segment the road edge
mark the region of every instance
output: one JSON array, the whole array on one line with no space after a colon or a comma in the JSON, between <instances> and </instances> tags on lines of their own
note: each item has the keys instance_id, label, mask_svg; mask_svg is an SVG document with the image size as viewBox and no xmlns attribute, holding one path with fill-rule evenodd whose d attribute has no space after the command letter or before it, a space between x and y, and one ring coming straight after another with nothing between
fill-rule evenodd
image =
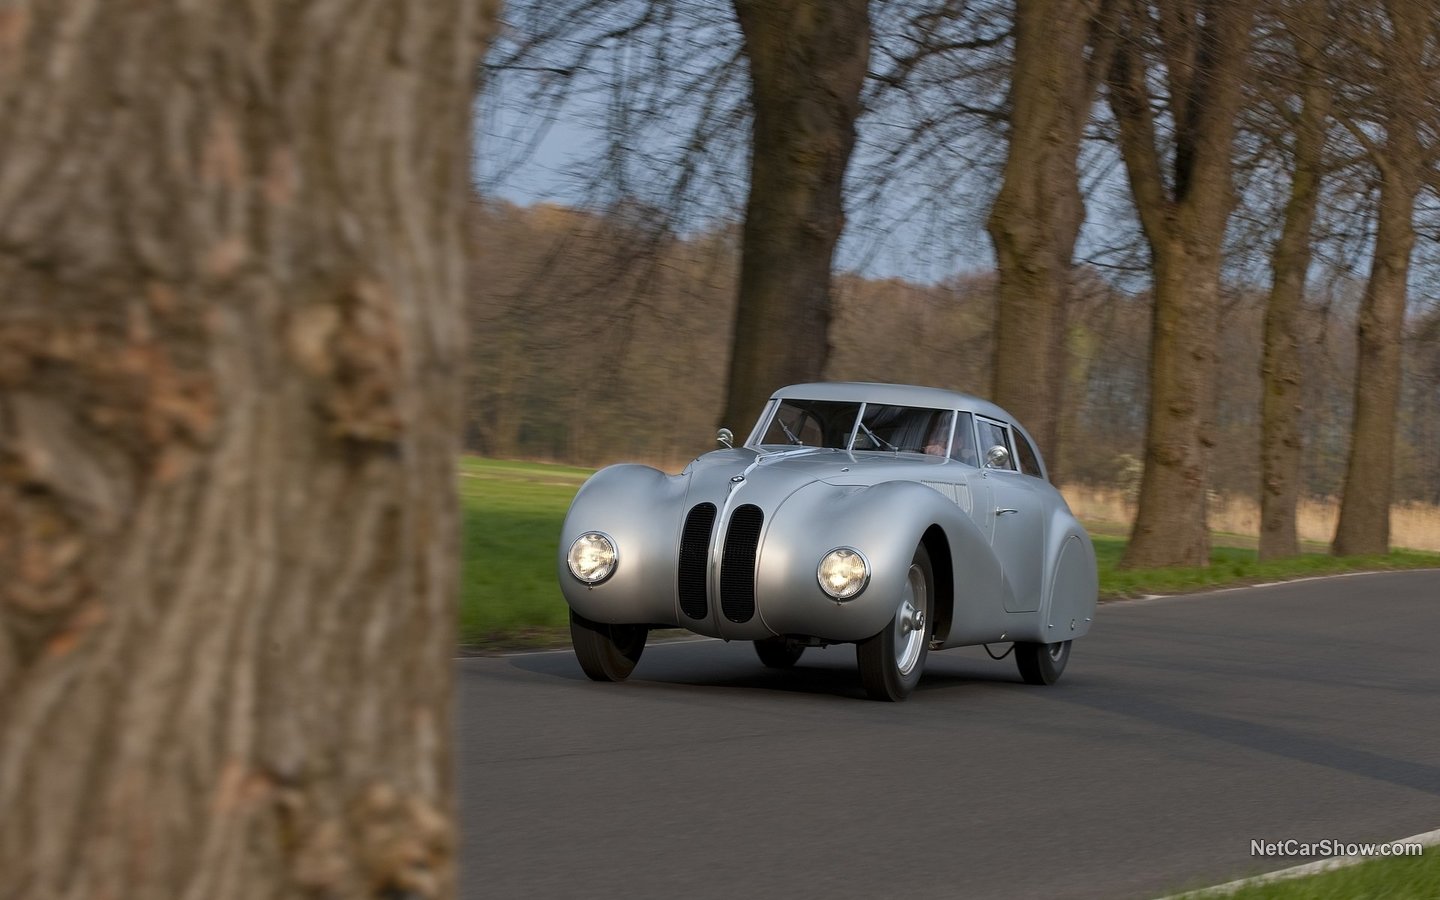
<instances>
[{"instance_id":1,"label":"road edge","mask_svg":"<svg viewBox=\"0 0 1440 900\"><path fill-rule=\"evenodd\" d=\"M1146 594L1134 597L1122 597L1100 598L1099 605L1143 603L1165 600L1180 599L1239 591L1297 584L1306 582L1366 576L1408 573L1440 573L1440 567L1371 569L1302 576L1284 580L1205 587L1192 591L1186 590L1163 594Z\"/></svg>"},{"instance_id":2,"label":"road edge","mask_svg":"<svg viewBox=\"0 0 1440 900\"><path fill-rule=\"evenodd\" d=\"M1325 873L1384 858L1379 856L1343 856L1328 858L1246 878L1239 879L1214 886L1163 897L1158 900L1204 900L1232 895L1245 888ZM1374 843L1417 844L1427 848L1440 845L1440 828L1424 833L1392 841Z\"/></svg>"}]
</instances>

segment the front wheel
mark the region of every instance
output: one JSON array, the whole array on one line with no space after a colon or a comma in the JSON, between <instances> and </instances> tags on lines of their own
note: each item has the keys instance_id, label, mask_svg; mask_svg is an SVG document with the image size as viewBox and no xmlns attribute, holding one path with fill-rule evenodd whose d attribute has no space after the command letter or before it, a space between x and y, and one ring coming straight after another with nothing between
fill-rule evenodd
<instances>
[{"instance_id":1,"label":"front wheel","mask_svg":"<svg viewBox=\"0 0 1440 900\"><path fill-rule=\"evenodd\" d=\"M570 610L570 628L573 647L577 658L586 675L593 681L623 682L631 673L643 652L649 629L643 625L615 625L593 622Z\"/></svg>"},{"instance_id":2,"label":"front wheel","mask_svg":"<svg viewBox=\"0 0 1440 900\"><path fill-rule=\"evenodd\" d=\"M1057 643L1039 643L1017 642L1014 647L1015 657L1020 674L1026 683L1037 685L1047 685L1055 683L1060 677L1067 663L1071 648L1071 640Z\"/></svg>"},{"instance_id":3,"label":"front wheel","mask_svg":"<svg viewBox=\"0 0 1440 900\"><path fill-rule=\"evenodd\" d=\"M773 638L753 641L755 650L762 664L769 668L783 669L793 667L803 654L806 646L784 638Z\"/></svg>"},{"instance_id":4,"label":"front wheel","mask_svg":"<svg viewBox=\"0 0 1440 900\"><path fill-rule=\"evenodd\" d=\"M934 583L933 571L926 548L922 544L916 547L892 620L880 633L857 644L857 660L864 688L872 700L899 701L907 698L919 682L928 652L932 626Z\"/></svg>"}]
</instances>

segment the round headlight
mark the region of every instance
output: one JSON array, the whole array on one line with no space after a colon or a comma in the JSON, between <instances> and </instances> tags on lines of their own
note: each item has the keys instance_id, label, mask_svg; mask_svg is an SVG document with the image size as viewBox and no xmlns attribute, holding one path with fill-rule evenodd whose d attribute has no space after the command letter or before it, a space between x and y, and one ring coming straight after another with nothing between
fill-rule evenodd
<instances>
[{"instance_id":1,"label":"round headlight","mask_svg":"<svg viewBox=\"0 0 1440 900\"><path fill-rule=\"evenodd\" d=\"M817 569L817 578L822 589L835 600L847 600L859 594L867 585L870 574L868 562L858 550L842 547L831 551L823 557Z\"/></svg>"},{"instance_id":2,"label":"round headlight","mask_svg":"<svg viewBox=\"0 0 1440 900\"><path fill-rule=\"evenodd\" d=\"M614 572L618 559L618 553L614 543L610 537L600 532L587 532L576 539L569 549L567 560L570 571L581 582L592 585L602 582Z\"/></svg>"}]
</instances>

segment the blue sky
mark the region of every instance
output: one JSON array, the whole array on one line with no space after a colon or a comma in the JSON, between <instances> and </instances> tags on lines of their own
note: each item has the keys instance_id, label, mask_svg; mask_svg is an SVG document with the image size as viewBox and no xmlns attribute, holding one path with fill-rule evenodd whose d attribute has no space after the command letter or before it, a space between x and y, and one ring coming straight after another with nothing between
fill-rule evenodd
<instances>
[{"instance_id":1,"label":"blue sky","mask_svg":"<svg viewBox=\"0 0 1440 900\"><path fill-rule=\"evenodd\" d=\"M849 191L846 232L837 251L837 267L876 277L898 277L921 282L937 282L957 272L992 268L994 258L982 224L992 198L984 185L948 199L911 178L883 192L877 204L864 208ZM491 100L491 108L476 112L477 156L475 177L483 192L522 205L547 202L581 206L595 205L588 186L605 147L603 111L580 100L545 116ZM727 179L734 208L726 209L722 199L701 203L701 213L713 218L739 219L746 178L743 159L735 158L716 177ZM866 164L866 155L875 149L863 139L851 161L851 182ZM652 165L661 165L669 149L655 145L642 154ZM873 122L871 131L884 131Z\"/></svg>"}]
</instances>

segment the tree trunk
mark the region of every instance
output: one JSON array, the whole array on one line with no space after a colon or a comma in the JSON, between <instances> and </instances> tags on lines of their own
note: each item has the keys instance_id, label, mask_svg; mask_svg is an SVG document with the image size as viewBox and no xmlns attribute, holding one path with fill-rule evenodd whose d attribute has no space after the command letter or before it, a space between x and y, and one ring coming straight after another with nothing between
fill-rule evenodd
<instances>
[{"instance_id":1,"label":"tree trunk","mask_svg":"<svg viewBox=\"0 0 1440 900\"><path fill-rule=\"evenodd\" d=\"M1097 82L1089 73L1104 66L1097 58L1087 62L1086 51L1100 0L1019 0L1015 15L1016 45L1010 97L1010 140L1002 185L988 218L988 230L995 250L998 272L992 399L1017 417L1036 440L1047 460L1058 461L1060 412L1066 377L1066 315L1073 250L1084 215L1077 165L1079 146ZM1096 47L1095 56L1104 56L1104 49Z\"/></svg>"},{"instance_id":2,"label":"tree trunk","mask_svg":"<svg viewBox=\"0 0 1440 900\"><path fill-rule=\"evenodd\" d=\"M855 121L860 112L860 92L868 66L870 31L867 0L734 0L750 69L754 121L750 188L743 230L739 296L733 333L727 397L721 423L743 435L773 391L786 384L820 379L828 353L828 330L832 309L831 269L834 250L844 224L842 192L844 174L855 142Z\"/></svg>"},{"instance_id":3,"label":"tree trunk","mask_svg":"<svg viewBox=\"0 0 1440 900\"><path fill-rule=\"evenodd\" d=\"M1150 390L1145 446L1145 457L1135 523L1124 558L1126 567L1208 566L1210 542L1207 520L1208 464L1213 444L1211 423L1215 401L1214 336L1218 321L1219 246L1207 232L1192 237L1171 240L1154 247L1154 306L1150 366Z\"/></svg>"},{"instance_id":4,"label":"tree trunk","mask_svg":"<svg viewBox=\"0 0 1440 900\"><path fill-rule=\"evenodd\" d=\"M1083 400L1091 385L1096 358L1097 337L1094 331L1083 324L1074 323L1067 326L1066 343L1067 368L1064 396L1068 400L1059 408L1058 419L1057 452L1045 458L1050 481L1057 485L1068 483L1075 479L1074 472L1080 467L1077 449L1077 437L1086 433L1090 416ZM1076 298L1072 292L1071 302Z\"/></svg>"},{"instance_id":5,"label":"tree trunk","mask_svg":"<svg viewBox=\"0 0 1440 900\"><path fill-rule=\"evenodd\" d=\"M1232 144L1248 59L1254 0L1214 0L1190 5L1162 6L1158 40L1150 42L1137 32L1151 27L1147 4L1134 4L1109 77L1111 106L1119 127L1121 151L1155 270L1149 401L1145 461L1136 520L1121 564L1126 567L1209 566L1207 499L1215 390L1215 349L1221 245L1234 200ZM1163 77L1176 127L1172 149L1162 152L1153 115L1151 85ZM1145 47L1154 43L1164 55L1163 75L1152 74Z\"/></svg>"},{"instance_id":6,"label":"tree trunk","mask_svg":"<svg viewBox=\"0 0 1440 900\"><path fill-rule=\"evenodd\" d=\"M1350 447L1338 524L1332 550L1337 555L1389 553L1390 511L1393 492L1396 423L1401 379L1401 360L1408 277L1415 234L1412 218L1420 181L1418 164L1398 161L1382 177L1374 259L1359 313L1353 418Z\"/></svg>"},{"instance_id":7,"label":"tree trunk","mask_svg":"<svg viewBox=\"0 0 1440 900\"><path fill-rule=\"evenodd\" d=\"M1323 4L1313 3L1304 10L1305 20L1295 29L1298 70L1304 78L1299 118L1294 127L1292 183L1281 235L1272 255L1272 287L1267 304L1263 339L1261 433L1261 511L1259 557L1262 561L1299 555L1296 514L1299 491L1302 442L1300 427L1302 373L1298 329L1312 253L1312 233L1321 184L1332 89L1327 77L1317 67L1326 19Z\"/></svg>"},{"instance_id":8,"label":"tree trunk","mask_svg":"<svg viewBox=\"0 0 1440 900\"><path fill-rule=\"evenodd\" d=\"M485 455L502 459L519 459L522 455L522 435L525 398L522 386L524 378L530 375L530 367L528 309L513 309L511 320L472 345L471 353L495 357L484 386L476 385L488 399L489 408L483 418L487 422Z\"/></svg>"},{"instance_id":9,"label":"tree trunk","mask_svg":"<svg viewBox=\"0 0 1440 900\"><path fill-rule=\"evenodd\" d=\"M1381 69L1379 94L1383 97L1384 144L1367 146L1380 174L1377 230L1370 274L1359 313L1353 420L1350 446L1338 525L1331 551L1337 555L1389 553L1390 509L1393 496L1397 409L1400 396L1404 322L1412 251L1415 242L1414 209L1429 163L1418 133L1430 89L1426 58L1430 41L1432 6L1424 0L1386 0L1384 6L1389 26L1379 40Z\"/></svg>"},{"instance_id":10,"label":"tree trunk","mask_svg":"<svg viewBox=\"0 0 1440 900\"><path fill-rule=\"evenodd\" d=\"M479 45L493 14L484 4L186 3L19 2L0 10L0 374L0 895L31 898L439 897L452 892L454 839L448 739L458 551L453 470L459 430L464 208L467 201L472 92Z\"/></svg>"}]
</instances>

